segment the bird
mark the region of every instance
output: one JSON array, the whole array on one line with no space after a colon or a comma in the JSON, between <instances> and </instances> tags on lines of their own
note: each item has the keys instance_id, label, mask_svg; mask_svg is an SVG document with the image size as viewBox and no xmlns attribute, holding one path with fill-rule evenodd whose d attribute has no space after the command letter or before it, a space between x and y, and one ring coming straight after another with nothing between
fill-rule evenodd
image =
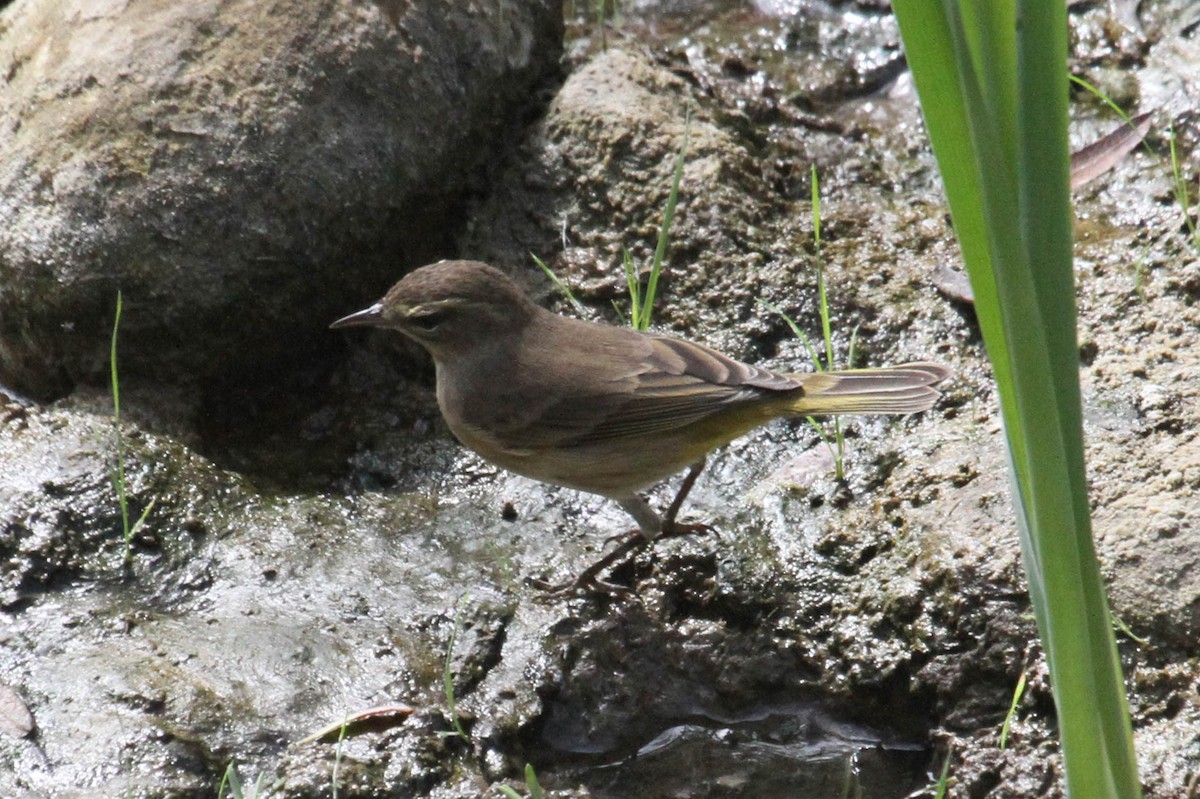
<instances>
[{"instance_id":1,"label":"bird","mask_svg":"<svg viewBox=\"0 0 1200 799\"><path fill-rule=\"evenodd\" d=\"M638 523L615 549L582 572L577 579L558 585L535 582L552 594L597 588L615 593L625 590L603 580L600 574L627 555L660 537L706 532L708 525L676 521L680 510L711 451L776 418L833 414L910 414L930 409L940 395L936 387L951 371L936 363L914 362L891 367L793 373L778 372L737 361L706 346L677 337L562 316L537 305L513 280L496 268L477 261L445 260L410 271L376 303L332 322L330 328L376 327L399 332L429 351L435 365L437 403L449 429L462 444L502 468L533 479L612 498ZM657 513L640 492L686 469L687 473L665 513Z\"/></svg>"}]
</instances>

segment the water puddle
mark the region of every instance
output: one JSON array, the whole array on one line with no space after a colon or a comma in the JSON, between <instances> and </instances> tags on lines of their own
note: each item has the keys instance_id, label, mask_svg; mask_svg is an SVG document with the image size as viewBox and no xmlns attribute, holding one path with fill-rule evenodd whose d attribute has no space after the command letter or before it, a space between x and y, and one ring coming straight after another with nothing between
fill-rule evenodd
<instances>
[{"instance_id":1,"label":"water puddle","mask_svg":"<svg viewBox=\"0 0 1200 799\"><path fill-rule=\"evenodd\" d=\"M563 786L582 783L596 799L661 798L714 799L749 796L882 799L901 798L930 783L926 772L930 755L926 745L838 718L823 702L805 700L758 706L727 718L699 715L666 723L656 731L644 731L644 740L619 751L597 752L592 741L571 733L570 723L557 724L552 716L542 734L542 744L549 748L546 766L556 773L547 780Z\"/></svg>"}]
</instances>

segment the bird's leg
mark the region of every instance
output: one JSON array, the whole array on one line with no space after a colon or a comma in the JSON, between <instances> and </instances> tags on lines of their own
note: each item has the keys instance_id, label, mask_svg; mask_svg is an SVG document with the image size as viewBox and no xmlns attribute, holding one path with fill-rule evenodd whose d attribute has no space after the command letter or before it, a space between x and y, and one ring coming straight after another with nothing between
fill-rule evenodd
<instances>
[{"instance_id":1,"label":"bird's leg","mask_svg":"<svg viewBox=\"0 0 1200 799\"><path fill-rule=\"evenodd\" d=\"M676 522L676 518L683 504L700 474L706 466L706 460L703 456L699 461L693 464L682 482L666 512L661 518L653 511L646 500L636 495L617 501L638 523L639 529L610 540L620 540L629 536L642 537L648 543L660 537L673 537L697 533L707 533L710 528L703 524L683 524Z\"/></svg>"},{"instance_id":2,"label":"bird's leg","mask_svg":"<svg viewBox=\"0 0 1200 799\"><path fill-rule=\"evenodd\" d=\"M676 517L693 486L706 464L706 457L702 456L700 460L693 464L690 468L661 522L661 534L667 536L674 536L708 532L710 528L706 525L697 523L689 524L680 524L676 522Z\"/></svg>"},{"instance_id":3,"label":"bird's leg","mask_svg":"<svg viewBox=\"0 0 1200 799\"><path fill-rule=\"evenodd\" d=\"M547 592L548 597L562 596L580 590L597 590L616 595L626 595L631 592L627 589L600 579L601 574L615 564L661 537L669 537L710 532L709 526L701 523L681 524L674 520L707 462L703 457L691 466L664 516L660 518L645 499L635 495L617 500L620 506L628 512L638 524L638 528L614 539L619 542L615 548L587 568L574 580L556 586L540 580L532 581L534 586Z\"/></svg>"}]
</instances>

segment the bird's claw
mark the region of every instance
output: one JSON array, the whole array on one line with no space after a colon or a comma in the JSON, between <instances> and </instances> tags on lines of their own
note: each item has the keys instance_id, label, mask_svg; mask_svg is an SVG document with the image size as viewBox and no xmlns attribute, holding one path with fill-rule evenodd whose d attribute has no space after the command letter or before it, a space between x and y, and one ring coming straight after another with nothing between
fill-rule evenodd
<instances>
[{"instance_id":1,"label":"bird's claw","mask_svg":"<svg viewBox=\"0 0 1200 799\"><path fill-rule=\"evenodd\" d=\"M534 588L541 592L539 599L546 600L557 599L572 596L576 594L603 594L619 599L626 599L631 597L635 594L630 588L606 581L596 576L583 574L574 579L559 583L552 583L548 581L536 578L529 578L527 582Z\"/></svg>"},{"instance_id":2,"label":"bird's claw","mask_svg":"<svg viewBox=\"0 0 1200 799\"><path fill-rule=\"evenodd\" d=\"M633 553L661 538L715 534L715 529L709 525L701 523L681 523L669 521L663 525L663 531L653 539L647 537L638 529L606 539L606 546L614 542L619 542L616 547L587 568L577 578L561 583L552 583L538 578L529 578L528 583L543 593L545 599L559 598L580 593L599 593L622 599L631 597L635 592L631 589L602 579L600 575Z\"/></svg>"},{"instance_id":3,"label":"bird's claw","mask_svg":"<svg viewBox=\"0 0 1200 799\"><path fill-rule=\"evenodd\" d=\"M678 537L690 535L711 535L716 533L715 528L708 524L696 522L690 523L672 522L664 523L662 532L659 537Z\"/></svg>"},{"instance_id":4,"label":"bird's claw","mask_svg":"<svg viewBox=\"0 0 1200 799\"><path fill-rule=\"evenodd\" d=\"M575 579L559 584L552 584L542 580L530 579L530 585L545 592L546 598L555 598L570 595L578 592L587 593L597 592L623 598L633 595L633 590L602 580L600 575L627 556L650 543L651 539L646 538L639 530L618 538L623 539L619 545L588 567Z\"/></svg>"}]
</instances>

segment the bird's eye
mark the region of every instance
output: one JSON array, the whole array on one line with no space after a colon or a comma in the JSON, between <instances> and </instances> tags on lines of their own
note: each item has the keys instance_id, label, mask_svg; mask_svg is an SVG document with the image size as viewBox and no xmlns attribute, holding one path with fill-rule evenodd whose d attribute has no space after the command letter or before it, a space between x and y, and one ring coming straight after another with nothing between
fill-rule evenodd
<instances>
[{"instance_id":1,"label":"bird's eye","mask_svg":"<svg viewBox=\"0 0 1200 799\"><path fill-rule=\"evenodd\" d=\"M431 332L437 328L446 318L446 311L442 310L429 310L417 312L408 317L408 323L415 329L425 332Z\"/></svg>"}]
</instances>

